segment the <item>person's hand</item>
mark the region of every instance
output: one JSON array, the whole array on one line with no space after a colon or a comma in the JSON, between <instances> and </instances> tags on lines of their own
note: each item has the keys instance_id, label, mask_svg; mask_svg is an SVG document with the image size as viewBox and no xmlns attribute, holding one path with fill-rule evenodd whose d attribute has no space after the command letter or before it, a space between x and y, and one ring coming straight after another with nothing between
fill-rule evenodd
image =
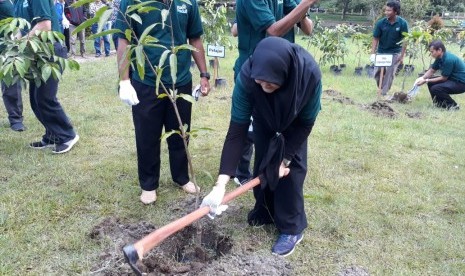
<instances>
[{"instance_id":1,"label":"person's hand","mask_svg":"<svg viewBox=\"0 0 465 276\"><path fill-rule=\"evenodd\" d=\"M70 25L70 23L67 18L63 17L62 22L63 27L64 29L68 29Z\"/></svg>"},{"instance_id":2,"label":"person's hand","mask_svg":"<svg viewBox=\"0 0 465 276\"><path fill-rule=\"evenodd\" d=\"M370 57L370 62L373 63L374 63L376 58L376 54L371 54Z\"/></svg>"},{"instance_id":3,"label":"person's hand","mask_svg":"<svg viewBox=\"0 0 465 276\"><path fill-rule=\"evenodd\" d=\"M136 91L135 90L130 81L131 80L121 80L119 84L119 96L122 101L126 104L130 106L137 105L139 102Z\"/></svg>"},{"instance_id":4,"label":"person's hand","mask_svg":"<svg viewBox=\"0 0 465 276\"><path fill-rule=\"evenodd\" d=\"M210 89L210 84L208 79L206 78L201 78L200 81L201 90L200 90L203 96L207 96L209 94L211 87Z\"/></svg>"},{"instance_id":5,"label":"person's hand","mask_svg":"<svg viewBox=\"0 0 465 276\"><path fill-rule=\"evenodd\" d=\"M210 193L203 199L200 207L208 206L210 207L209 218L214 219L216 215L220 215L220 214L227 209L228 205L221 205L225 194L225 187L230 177L225 175L219 175L217 182Z\"/></svg>"},{"instance_id":6,"label":"person's hand","mask_svg":"<svg viewBox=\"0 0 465 276\"><path fill-rule=\"evenodd\" d=\"M279 168L279 178L281 178L287 176L290 172L290 168L286 167L284 163L282 161L281 164Z\"/></svg>"},{"instance_id":7,"label":"person's hand","mask_svg":"<svg viewBox=\"0 0 465 276\"><path fill-rule=\"evenodd\" d=\"M414 85L420 86L424 84L426 81L423 77L420 77L416 79L414 83Z\"/></svg>"}]
</instances>

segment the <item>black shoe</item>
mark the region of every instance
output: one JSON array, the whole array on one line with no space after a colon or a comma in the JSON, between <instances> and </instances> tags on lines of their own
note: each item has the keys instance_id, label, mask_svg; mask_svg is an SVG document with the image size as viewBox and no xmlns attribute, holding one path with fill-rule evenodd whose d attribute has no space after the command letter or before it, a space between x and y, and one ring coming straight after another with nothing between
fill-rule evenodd
<instances>
[{"instance_id":1,"label":"black shoe","mask_svg":"<svg viewBox=\"0 0 465 276\"><path fill-rule=\"evenodd\" d=\"M34 149L42 149L54 147L55 144L53 143L48 143L43 141L39 141L37 142L33 142L29 144L30 147Z\"/></svg>"},{"instance_id":2,"label":"black shoe","mask_svg":"<svg viewBox=\"0 0 465 276\"><path fill-rule=\"evenodd\" d=\"M14 131L22 132L23 131L26 129L22 122L17 123L11 124L10 128Z\"/></svg>"},{"instance_id":3,"label":"black shoe","mask_svg":"<svg viewBox=\"0 0 465 276\"><path fill-rule=\"evenodd\" d=\"M96 54L95 57L97 58L101 56L101 54Z\"/></svg>"},{"instance_id":4,"label":"black shoe","mask_svg":"<svg viewBox=\"0 0 465 276\"><path fill-rule=\"evenodd\" d=\"M52 153L57 154L65 153L71 150L74 145L79 141L79 135L76 135L73 139L69 141L62 144L57 144L52 152Z\"/></svg>"}]
</instances>

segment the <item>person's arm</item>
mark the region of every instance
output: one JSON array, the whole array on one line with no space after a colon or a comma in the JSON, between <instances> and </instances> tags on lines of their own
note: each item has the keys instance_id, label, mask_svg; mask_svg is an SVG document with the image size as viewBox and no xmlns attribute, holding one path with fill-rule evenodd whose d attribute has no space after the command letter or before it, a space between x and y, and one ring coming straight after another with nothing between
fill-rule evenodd
<instances>
[{"instance_id":1,"label":"person's arm","mask_svg":"<svg viewBox=\"0 0 465 276\"><path fill-rule=\"evenodd\" d=\"M432 68L430 68L423 76L418 78L415 82L415 86L416 85L420 86L426 83L430 83L441 82L445 81L449 78L443 76L432 78L431 77L435 74L436 70Z\"/></svg>"},{"instance_id":2,"label":"person's arm","mask_svg":"<svg viewBox=\"0 0 465 276\"><path fill-rule=\"evenodd\" d=\"M118 69L120 80L129 80L129 66L128 68L129 60L129 56L124 57L125 52L127 47L129 44L128 40L125 39L120 37L121 38L118 38L117 59Z\"/></svg>"},{"instance_id":3,"label":"person's arm","mask_svg":"<svg viewBox=\"0 0 465 276\"><path fill-rule=\"evenodd\" d=\"M202 40L199 36L198 38L190 38L189 40L189 44L197 49L197 51L193 51L192 54L194 60L200 72L207 72L207 69L205 57L205 53ZM209 94L210 88L209 80L207 78L203 77L200 80L201 89L201 93L205 96Z\"/></svg>"},{"instance_id":4,"label":"person's arm","mask_svg":"<svg viewBox=\"0 0 465 276\"><path fill-rule=\"evenodd\" d=\"M237 23L235 22L234 22L231 28L231 33L233 37L237 37L238 35Z\"/></svg>"},{"instance_id":5,"label":"person's arm","mask_svg":"<svg viewBox=\"0 0 465 276\"><path fill-rule=\"evenodd\" d=\"M311 19L306 16L300 21L299 27L306 35L310 35L313 31L313 23Z\"/></svg>"},{"instance_id":6,"label":"person's arm","mask_svg":"<svg viewBox=\"0 0 465 276\"><path fill-rule=\"evenodd\" d=\"M40 31L50 31L52 30L51 26L51 20L42 20L44 21L39 21L31 30L28 35L31 36L35 35L35 31L39 30Z\"/></svg>"},{"instance_id":7,"label":"person's arm","mask_svg":"<svg viewBox=\"0 0 465 276\"><path fill-rule=\"evenodd\" d=\"M275 22L270 26L266 29L267 34L273 36L282 36L286 34L296 24L305 16L307 12L310 7L316 0L303 0L299 5L283 18Z\"/></svg>"},{"instance_id":8,"label":"person's arm","mask_svg":"<svg viewBox=\"0 0 465 276\"><path fill-rule=\"evenodd\" d=\"M373 37L372 41L371 54L376 54L378 45L379 43L379 38L375 37Z\"/></svg>"}]
</instances>

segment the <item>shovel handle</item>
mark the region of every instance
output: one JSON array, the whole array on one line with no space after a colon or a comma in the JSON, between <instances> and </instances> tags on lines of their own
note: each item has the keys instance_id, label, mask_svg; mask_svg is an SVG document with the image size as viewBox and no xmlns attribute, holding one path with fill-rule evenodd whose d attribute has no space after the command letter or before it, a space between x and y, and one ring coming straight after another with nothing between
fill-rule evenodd
<instances>
[{"instance_id":1,"label":"shovel handle","mask_svg":"<svg viewBox=\"0 0 465 276\"><path fill-rule=\"evenodd\" d=\"M158 229L154 231L140 240L136 242L133 246L137 253L139 259L142 259L144 255L167 238L173 234L177 232L201 218L209 213L211 207L207 206L204 206ZM225 195L221 204L225 204L242 194L256 186L260 184L259 176L242 185L231 192Z\"/></svg>"}]
</instances>

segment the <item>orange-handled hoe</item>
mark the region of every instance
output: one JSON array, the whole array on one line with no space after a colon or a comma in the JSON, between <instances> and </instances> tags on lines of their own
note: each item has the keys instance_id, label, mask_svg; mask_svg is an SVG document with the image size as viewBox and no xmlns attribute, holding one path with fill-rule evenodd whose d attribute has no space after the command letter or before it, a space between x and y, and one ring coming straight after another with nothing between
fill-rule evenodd
<instances>
[{"instance_id":1,"label":"orange-handled hoe","mask_svg":"<svg viewBox=\"0 0 465 276\"><path fill-rule=\"evenodd\" d=\"M136 265L137 261L142 259L144 255L171 235L181 230L209 213L210 209L208 206L204 206L188 214L183 217L164 226L156 230L135 243L128 245L123 248L123 252L126 260L133 270L138 275L143 275ZM225 204L261 183L258 176L248 182L225 195L222 204Z\"/></svg>"}]
</instances>

